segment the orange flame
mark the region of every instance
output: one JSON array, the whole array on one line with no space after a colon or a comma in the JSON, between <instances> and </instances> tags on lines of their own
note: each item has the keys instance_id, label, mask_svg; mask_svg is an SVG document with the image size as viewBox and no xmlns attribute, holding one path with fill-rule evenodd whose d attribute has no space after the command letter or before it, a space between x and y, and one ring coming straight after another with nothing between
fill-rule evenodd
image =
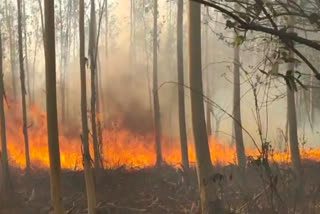
<instances>
[{"instance_id":1,"label":"orange flame","mask_svg":"<svg viewBox=\"0 0 320 214\"><path fill-rule=\"evenodd\" d=\"M154 146L154 138L152 134L141 136L127 130L115 129L113 130L105 130L103 136L103 145L102 149L105 165L107 167L115 167L125 165L129 167L144 167L153 166L156 160L156 156ZM32 106L29 111L30 125L29 129L30 149L30 156L32 165L42 168L49 168L49 162L47 141L46 114L40 110L37 106ZM14 109L10 108L7 113L7 125L8 147L11 164L23 169L26 165L25 160L24 142L22 131L22 122ZM60 146L61 164L62 168L71 170L82 169L82 161L80 137L80 131L77 133L78 137L72 137L60 136ZM235 148L231 147L211 138L210 141L210 151L213 164L220 164L224 165L236 162ZM181 158L179 140L163 140L163 149L164 157L167 163L173 165L179 165ZM320 148L302 152L303 158L307 158L313 160L320 160ZM291 159L286 152L272 154L272 159L281 162L286 162ZM189 156L190 162L195 162L196 158L194 145L189 143ZM255 156L259 153L255 150L246 150L247 155ZM64 129L61 125L59 129Z\"/></svg>"}]
</instances>

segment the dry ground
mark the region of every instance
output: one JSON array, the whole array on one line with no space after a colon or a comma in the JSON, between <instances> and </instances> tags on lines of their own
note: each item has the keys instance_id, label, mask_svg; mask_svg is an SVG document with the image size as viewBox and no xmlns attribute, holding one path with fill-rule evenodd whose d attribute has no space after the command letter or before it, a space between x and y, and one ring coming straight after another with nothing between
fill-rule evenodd
<instances>
[{"instance_id":1,"label":"dry ground","mask_svg":"<svg viewBox=\"0 0 320 214\"><path fill-rule=\"evenodd\" d=\"M232 165L214 168L216 173L212 177L211 182L215 182L226 211L225 213L278 214L292 213L311 214L320 213L320 163L306 161L304 165L303 184L303 191L297 187L297 178L287 166L274 164L270 167L262 163L252 163L244 173ZM98 206L97 211L101 214L128 214L135 213L158 214L189 214L199 214L199 199L197 187L197 178L194 168L186 172L167 165L162 168L130 169L123 167L102 171L97 179ZM46 214L51 212L48 173L44 170L33 170L32 174L27 177L19 170L12 171L15 190L15 197L5 197L1 200L0 209L0 214ZM77 214L86 213L85 189L83 173L79 171L63 171L62 176L63 182L64 202L69 214Z\"/></svg>"}]
</instances>

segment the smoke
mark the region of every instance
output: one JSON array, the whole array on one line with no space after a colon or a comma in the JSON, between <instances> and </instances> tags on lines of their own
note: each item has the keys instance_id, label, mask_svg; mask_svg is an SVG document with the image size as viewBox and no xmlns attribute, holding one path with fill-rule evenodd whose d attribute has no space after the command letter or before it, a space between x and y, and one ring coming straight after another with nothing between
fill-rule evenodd
<instances>
[{"instance_id":1,"label":"smoke","mask_svg":"<svg viewBox=\"0 0 320 214\"><path fill-rule=\"evenodd\" d=\"M99 46L99 75L101 75L101 86L100 95L101 111L100 115L105 129L124 129L139 135L153 134L152 93L152 13L145 14L145 23L142 19L142 14L137 14L136 35L135 41L136 53L135 60L130 59L130 28L129 5L124 2L120 2L113 12L115 23L110 24L110 28L119 30L110 40L109 56L105 57L104 36L104 28L101 29L101 40ZM209 62L203 62L203 68L208 63L212 63L204 73L204 82L206 82L205 72L210 72L209 84L212 90L209 97L232 115L232 101L233 79L232 73L233 47L227 46L225 40L232 42L233 32L225 30L225 21L219 15L215 15L219 22L211 21L211 26L209 32L209 45L203 44L203 59L205 59L205 49L208 48ZM175 22L176 10L175 3L170 6L164 1L160 2L159 21L159 86L164 82L177 82L176 59L176 37L175 32L176 26ZM76 35L71 42L70 61L67 68L66 86L67 120L60 128L63 135L79 136L81 131L80 110L80 78L78 48L78 40ZM177 94L177 84L166 84L159 91L163 136L175 138L179 137ZM263 133L265 140L277 145L279 141L279 129L285 131L286 119L286 101L285 97L261 108L262 124ZM251 89L242 71L241 93L243 97L241 102L243 126L253 136L255 140L259 141L254 99ZM43 52L39 47L36 56L34 90L35 105L41 110L45 110L45 94ZM320 125L316 122L312 128L308 125L309 121L306 117L300 118L299 131L300 139L304 136L308 141L308 145L315 146ZM232 119L215 107L214 114L221 116L219 136L224 142L230 142L232 138ZM249 70L261 60L261 53L242 50L241 59L243 66ZM61 122L62 112L62 95L61 90L62 72L59 65L60 46L57 37L57 89L59 118ZM5 83L9 96L12 96L12 90L8 50L5 59ZM184 30L185 84L188 85L187 24L185 23ZM191 140L190 92L186 89L186 103L187 129ZM90 86L90 71L87 70L87 81L88 115L89 119L91 93ZM285 87L282 82L278 88L272 88L269 92L270 97L278 95L285 92ZM31 40L29 56L35 56L35 40ZM259 102L265 101L264 92L266 86L262 86L258 98ZM244 134L246 146L250 147L253 145L248 135ZM216 119L213 115L213 127L216 128ZM30 113L29 117L32 124L34 115Z\"/></svg>"},{"instance_id":2,"label":"smoke","mask_svg":"<svg viewBox=\"0 0 320 214\"><path fill-rule=\"evenodd\" d=\"M153 133L153 124L152 109L149 93L151 93L147 83L146 78L139 78L144 75L141 71L145 68L133 70L127 66L131 63L127 62L128 64L124 63L109 63L108 67L105 71L103 89L103 97L105 118L107 122L105 127L111 128L115 125L133 132L140 134ZM118 62L118 60L114 61Z\"/></svg>"}]
</instances>

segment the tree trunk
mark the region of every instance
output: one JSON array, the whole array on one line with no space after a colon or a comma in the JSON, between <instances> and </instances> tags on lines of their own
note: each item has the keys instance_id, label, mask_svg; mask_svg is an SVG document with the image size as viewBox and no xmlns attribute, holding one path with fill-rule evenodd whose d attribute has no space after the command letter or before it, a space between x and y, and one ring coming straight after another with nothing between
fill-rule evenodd
<instances>
[{"instance_id":1,"label":"tree trunk","mask_svg":"<svg viewBox=\"0 0 320 214\"><path fill-rule=\"evenodd\" d=\"M60 75L60 79L61 89L60 87L61 93L61 122L64 123L65 123L66 119L66 105L65 100L66 102L65 89L65 83L66 85L65 75L64 62L63 64L65 57L66 47L64 47L64 43L63 26L63 18L62 7L63 5L62 0L59 0L59 7L60 25L60 61L59 65Z\"/></svg>"},{"instance_id":2,"label":"tree trunk","mask_svg":"<svg viewBox=\"0 0 320 214\"><path fill-rule=\"evenodd\" d=\"M30 79L29 64L28 47L27 43L28 39L27 29L27 25L26 20L27 22L26 7L26 0L23 0L22 4L23 8L23 24L24 44L25 62L25 67L27 82L27 90L29 105L31 104L31 99L32 101L30 90L31 90L30 85Z\"/></svg>"},{"instance_id":3,"label":"tree trunk","mask_svg":"<svg viewBox=\"0 0 320 214\"><path fill-rule=\"evenodd\" d=\"M178 107L179 114L179 118L180 138L181 150L182 164L185 169L189 168L188 145L186 127L185 108L184 77L184 73L183 46L183 8L184 4L183 0L178 0L177 26L177 60L178 82L178 97L179 109Z\"/></svg>"},{"instance_id":4,"label":"tree trunk","mask_svg":"<svg viewBox=\"0 0 320 214\"><path fill-rule=\"evenodd\" d=\"M208 66L210 62L209 61L209 47L210 49L209 42L209 16L209 9L210 8L206 7L206 11L205 18L206 19L205 24L205 66ZM212 124L211 119L212 107L210 103L209 102L205 102L206 104L206 123L207 133L209 138L209 142L212 135ZM209 67L207 67L206 72L206 84L205 82L206 89L206 96L209 98L211 98L210 87L210 72Z\"/></svg>"},{"instance_id":5,"label":"tree trunk","mask_svg":"<svg viewBox=\"0 0 320 214\"><path fill-rule=\"evenodd\" d=\"M156 162L156 166L161 166L161 165L163 161L161 143L161 131L160 110L160 106L158 88L158 22L158 0L154 0L154 12L153 10L154 19L153 28L154 26L153 33L153 96L154 116L154 120L156 151L157 158Z\"/></svg>"},{"instance_id":6,"label":"tree trunk","mask_svg":"<svg viewBox=\"0 0 320 214\"><path fill-rule=\"evenodd\" d=\"M135 11L136 9L135 4L135 0L130 0L131 4L130 13L130 63L131 69L135 69L136 63L136 55L135 38L136 40L135 35L136 31L135 30Z\"/></svg>"},{"instance_id":7,"label":"tree trunk","mask_svg":"<svg viewBox=\"0 0 320 214\"><path fill-rule=\"evenodd\" d=\"M296 112L295 95L294 86L293 88L294 80L294 76L293 78L295 66L294 63L288 63L288 68L287 75L290 80L289 82L293 84L291 86L287 84L287 109L288 123L288 127L290 147L291 159L293 166L294 169L296 173L300 178L301 175L301 160L300 155L298 138L297 129L297 119ZM288 27L289 25L288 32L294 33L294 29L292 27L294 26L295 20L293 16L290 16L288 20ZM290 50L289 54L289 58L294 58L294 54L292 50Z\"/></svg>"},{"instance_id":8,"label":"tree trunk","mask_svg":"<svg viewBox=\"0 0 320 214\"><path fill-rule=\"evenodd\" d=\"M291 154L291 158L294 169L298 172L299 172L301 168L301 164L299 147L297 131L297 121L296 117L295 98L295 93L293 89L288 86L287 91L287 100L288 116L289 132L290 150ZM289 71L293 71L294 67L294 66L289 65L288 67ZM292 72L288 72L288 75L291 75L293 80Z\"/></svg>"},{"instance_id":9,"label":"tree trunk","mask_svg":"<svg viewBox=\"0 0 320 214\"><path fill-rule=\"evenodd\" d=\"M51 190L51 194L52 202L54 210L54 214L65 214L62 198L61 181L61 177L60 173L61 169L60 162L60 157L58 131L56 89L56 65L55 58L56 54L55 45L55 33L54 0L44 0L45 10L45 53L46 75L46 95L47 117L48 141L49 152L50 166Z\"/></svg>"},{"instance_id":10,"label":"tree trunk","mask_svg":"<svg viewBox=\"0 0 320 214\"><path fill-rule=\"evenodd\" d=\"M189 61L190 77L192 122L195 146L196 153L198 181L200 193L200 197L202 210L202 214L217 214L223 213L220 200L218 199L215 186L212 180L213 170L209 149L205 118L203 98L202 72L201 57L201 8L199 3L189 0Z\"/></svg>"},{"instance_id":11,"label":"tree trunk","mask_svg":"<svg viewBox=\"0 0 320 214\"><path fill-rule=\"evenodd\" d=\"M84 169L87 195L88 211L89 214L94 214L95 212L96 203L95 186L94 182L93 171L91 163L91 158L89 148L88 126L87 115L87 109L86 86L86 79L85 45L84 21L84 0L80 0L79 9L80 13L79 20L80 54L80 61L81 83L81 106L82 124L83 134L82 132L83 150L84 154L83 155Z\"/></svg>"},{"instance_id":12,"label":"tree trunk","mask_svg":"<svg viewBox=\"0 0 320 214\"><path fill-rule=\"evenodd\" d=\"M5 14L6 12L6 23L8 31L9 40L10 52L10 59L11 73L13 92L13 96L16 101L17 99L17 86L15 80L16 82L16 60L15 55L16 57L15 48L14 31L12 31L13 20L12 19L12 12L11 5L9 9L8 1L6 0L5 1L5 5L6 9Z\"/></svg>"},{"instance_id":13,"label":"tree trunk","mask_svg":"<svg viewBox=\"0 0 320 214\"><path fill-rule=\"evenodd\" d=\"M1 135L1 163L2 169L1 188L1 192L4 196L8 196L12 191L12 185L10 177L10 173L8 159L7 141L6 136L6 131L5 112L4 105L5 93L3 76L3 57L2 42L1 25L0 27L0 109Z\"/></svg>"},{"instance_id":14,"label":"tree trunk","mask_svg":"<svg viewBox=\"0 0 320 214\"><path fill-rule=\"evenodd\" d=\"M238 166L243 169L246 167L246 158L244 145L243 138L241 114L241 103L240 72L240 49L237 45L234 48L234 78L233 99L233 116L235 121L233 122L234 128L235 140L237 156Z\"/></svg>"},{"instance_id":15,"label":"tree trunk","mask_svg":"<svg viewBox=\"0 0 320 214\"><path fill-rule=\"evenodd\" d=\"M91 0L91 6L90 27L89 49L90 64L91 74L91 112L92 134L93 139L94 159L94 165L96 170L101 169L101 159L99 145L97 129L97 121L96 123L97 117L96 113L97 95L97 90L96 83L97 85L96 72L96 52L97 54L96 47L97 49L96 44L97 39L96 34L96 24L95 5L95 1Z\"/></svg>"},{"instance_id":16,"label":"tree trunk","mask_svg":"<svg viewBox=\"0 0 320 214\"><path fill-rule=\"evenodd\" d=\"M98 153L98 159L99 163L96 164L96 169L99 170L103 168L102 152L103 140L103 134L101 118L102 118L102 113L100 109L101 105L100 92L102 92L101 84L101 70L99 67L99 74L97 71L95 76L96 92L96 103L97 127L97 131ZM97 66L97 60L96 58L95 63Z\"/></svg>"},{"instance_id":17,"label":"tree trunk","mask_svg":"<svg viewBox=\"0 0 320 214\"><path fill-rule=\"evenodd\" d=\"M69 108L68 103L69 105L69 99L68 94L69 96L68 89L68 85L69 81L67 71L68 73L68 65L70 57L70 43L69 39L70 25L70 16L73 10L72 5L70 0L67 4L67 8L66 23L64 39L63 38L64 43L63 44L64 48L63 55L64 53L63 66L63 93L64 111L65 116L64 120L67 121L68 121L69 112Z\"/></svg>"},{"instance_id":18,"label":"tree trunk","mask_svg":"<svg viewBox=\"0 0 320 214\"><path fill-rule=\"evenodd\" d=\"M18 36L19 54L20 74L21 87L22 107L23 113L23 132L25 144L26 167L26 169L27 175L30 171L30 159L29 149L28 128L27 114L26 103L26 95L25 76L24 65L23 60L24 62L23 51L22 30L21 1L22 0L17 0L18 10Z\"/></svg>"},{"instance_id":19,"label":"tree trunk","mask_svg":"<svg viewBox=\"0 0 320 214\"><path fill-rule=\"evenodd\" d=\"M44 27L45 29L44 22L43 11L42 7L41 0L38 0L39 10L41 11L39 11L40 13L41 25L43 40L43 46L45 46L45 31Z\"/></svg>"}]
</instances>

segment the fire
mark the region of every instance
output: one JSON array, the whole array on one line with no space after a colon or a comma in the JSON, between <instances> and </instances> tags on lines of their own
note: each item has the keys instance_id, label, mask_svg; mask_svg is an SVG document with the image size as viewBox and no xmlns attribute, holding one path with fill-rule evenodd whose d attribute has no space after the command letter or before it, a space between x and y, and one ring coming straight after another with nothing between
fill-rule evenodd
<instances>
[{"instance_id":1,"label":"fire","mask_svg":"<svg viewBox=\"0 0 320 214\"><path fill-rule=\"evenodd\" d=\"M104 130L103 135L103 145L102 149L105 166L110 168L124 165L128 167L146 167L153 166L156 160L156 156L154 146L154 138L152 134L143 135L135 134L130 131L119 128L111 130ZM46 116L37 106L31 106L29 113L29 121L30 125L29 129L30 153L31 163L33 167L49 168L49 161L47 141ZM24 142L23 138L21 117L14 110L14 108L9 108L7 116L7 129L8 147L11 164L23 169L26 165L25 160ZM80 130L73 137L60 135L60 146L61 164L62 168L74 170L82 169L82 153L80 137ZM223 165L236 163L235 148L210 138L210 146L212 162L215 164L221 164ZM165 160L168 164L179 165L181 158L179 140L173 140L163 139L163 152ZM320 160L320 149L315 149L302 152L302 157L316 161ZM287 152L279 152L271 155L272 159L279 162L288 162L290 158ZM192 143L189 143L189 156L190 162L195 162L196 158L194 146ZM247 155L255 156L259 154L256 149L246 151ZM60 129L64 129L61 125Z\"/></svg>"}]
</instances>

